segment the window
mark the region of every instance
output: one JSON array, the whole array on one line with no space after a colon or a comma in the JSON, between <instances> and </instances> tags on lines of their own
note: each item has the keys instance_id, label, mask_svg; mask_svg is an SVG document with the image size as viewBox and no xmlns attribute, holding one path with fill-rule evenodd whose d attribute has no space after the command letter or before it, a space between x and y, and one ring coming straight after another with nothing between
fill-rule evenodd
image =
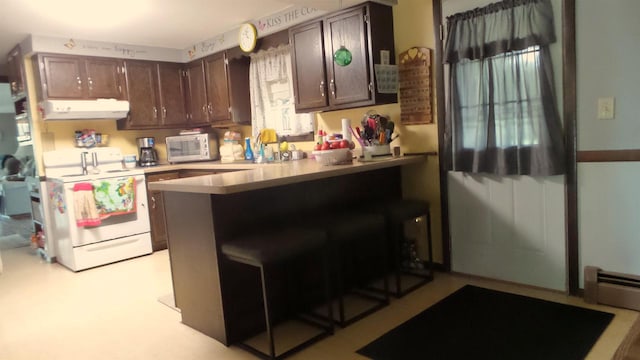
<instances>
[{"instance_id":1,"label":"window","mask_svg":"<svg viewBox=\"0 0 640 360\"><path fill-rule=\"evenodd\" d=\"M540 110L542 106L542 98L536 68L539 62L540 49L537 45L524 50L501 54L485 60L467 61L461 62L457 70L457 87L460 91L460 105L461 115L464 120L461 130L463 141L462 148L473 148L478 141L476 129L486 127L490 109L494 112L495 132L495 146L499 148L506 148L516 146L531 146L539 144L540 133L537 124L542 121L544 115ZM491 86L495 91L488 91ZM523 81L516 81L517 77ZM513 119L522 119L514 122Z\"/></svg>"}]
</instances>

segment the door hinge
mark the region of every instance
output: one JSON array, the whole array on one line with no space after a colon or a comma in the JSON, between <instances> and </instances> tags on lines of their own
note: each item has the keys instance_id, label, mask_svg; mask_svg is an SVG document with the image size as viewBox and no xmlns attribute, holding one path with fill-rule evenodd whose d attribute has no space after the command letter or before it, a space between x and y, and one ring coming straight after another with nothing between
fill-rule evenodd
<instances>
[{"instance_id":1,"label":"door hinge","mask_svg":"<svg viewBox=\"0 0 640 360\"><path fill-rule=\"evenodd\" d=\"M369 92L372 93L374 88L373 85L373 84L371 81L368 85Z\"/></svg>"},{"instance_id":2,"label":"door hinge","mask_svg":"<svg viewBox=\"0 0 640 360\"><path fill-rule=\"evenodd\" d=\"M228 109L228 113L231 114L232 112L232 107L229 107Z\"/></svg>"},{"instance_id":3,"label":"door hinge","mask_svg":"<svg viewBox=\"0 0 640 360\"><path fill-rule=\"evenodd\" d=\"M118 91L121 95L122 92L122 88L121 85L118 85Z\"/></svg>"},{"instance_id":4,"label":"door hinge","mask_svg":"<svg viewBox=\"0 0 640 360\"><path fill-rule=\"evenodd\" d=\"M369 21L369 16L368 14L364 14L363 16L364 22L368 24L370 20Z\"/></svg>"},{"instance_id":5,"label":"door hinge","mask_svg":"<svg viewBox=\"0 0 640 360\"><path fill-rule=\"evenodd\" d=\"M443 25L439 25L439 37L440 41L444 40L444 27Z\"/></svg>"},{"instance_id":6,"label":"door hinge","mask_svg":"<svg viewBox=\"0 0 640 360\"><path fill-rule=\"evenodd\" d=\"M228 65L229 63L228 57L227 59L225 56L224 61L225 65Z\"/></svg>"}]
</instances>

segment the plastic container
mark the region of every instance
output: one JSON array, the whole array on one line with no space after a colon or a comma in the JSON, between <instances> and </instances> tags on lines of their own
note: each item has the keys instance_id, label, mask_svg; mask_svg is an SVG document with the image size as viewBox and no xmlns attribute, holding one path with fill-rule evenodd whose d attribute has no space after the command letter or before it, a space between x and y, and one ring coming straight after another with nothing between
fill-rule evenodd
<instances>
[{"instance_id":1,"label":"plastic container","mask_svg":"<svg viewBox=\"0 0 640 360\"><path fill-rule=\"evenodd\" d=\"M379 145L367 146L363 147L363 152L367 152L371 154L371 156L382 156L391 155L391 150L389 144L384 144L386 145Z\"/></svg>"},{"instance_id":2,"label":"plastic container","mask_svg":"<svg viewBox=\"0 0 640 360\"><path fill-rule=\"evenodd\" d=\"M135 168L137 164L137 156L134 154L127 154L129 155L124 155L123 160L125 168Z\"/></svg>"},{"instance_id":3,"label":"plastic container","mask_svg":"<svg viewBox=\"0 0 640 360\"><path fill-rule=\"evenodd\" d=\"M324 165L329 165L348 164L352 163L352 158L353 156L351 150L346 148L339 149L323 150L318 151L318 150L312 152L316 161Z\"/></svg>"}]
</instances>

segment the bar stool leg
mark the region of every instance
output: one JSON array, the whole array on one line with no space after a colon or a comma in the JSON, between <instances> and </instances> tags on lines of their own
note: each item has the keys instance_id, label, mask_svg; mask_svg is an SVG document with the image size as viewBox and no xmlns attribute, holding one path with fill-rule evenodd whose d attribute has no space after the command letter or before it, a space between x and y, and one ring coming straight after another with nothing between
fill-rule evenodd
<instances>
[{"instance_id":1,"label":"bar stool leg","mask_svg":"<svg viewBox=\"0 0 640 360\"><path fill-rule=\"evenodd\" d=\"M268 294L267 289L265 271L264 266L260 266L261 279L262 287L263 301L265 316L265 321L267 334L269 341L270 359L276 359L274 336L272 326Z\"/></svg>"},{"instance_id":2,"label":"bar stool leg","mask_svg":"<svg viewBox=\"0 0 640 360\"><path fill-rule=\"evenodd\" d=\"M331 276L330 271L329 250L324 248L322 259L324 269L323 273L324 275L324 286L325 298L327 306L328 318L328 325L331 336L334 332L333 307L331 293ZM342 305L341 316L344 317L344 310Z\"/></svg>"},{"instance_id":3,"label":"bar stool leg","mask_svg":"<svg viewBox=\"0 0 640 360\"><path fill-rule=\"evenodd\" d=\"M427 211L426 216L426 222L425 226L427 241L428 250L429 254L428 255L429 263L428 265L429 269L429 273L433 278L433 262L432 245L431 224L431 220L430 211Z\"/></svg>"}]
</instances>

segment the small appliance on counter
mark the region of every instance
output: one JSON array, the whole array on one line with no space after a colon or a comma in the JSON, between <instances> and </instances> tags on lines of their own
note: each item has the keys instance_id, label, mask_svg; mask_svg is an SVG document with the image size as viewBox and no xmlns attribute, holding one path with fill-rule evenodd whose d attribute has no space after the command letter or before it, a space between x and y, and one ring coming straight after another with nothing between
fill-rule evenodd
<instances>
[{"instance_id":1,"label":"small appliance on counter","mask_svg":"<svg viewBox=\"0 0 640 360\"><path fill-rule=\"evenodd\" d=\"M214 133L200 133L196 134L191 134L165 137L167 153L167 158L169 163L218 160L220 157L218 136Z\"/></svg>"},{"instance_id":2,"label":"small appliance on counter","mask_svg":"<svg viewBox=\"0 0 640 360\"><path fill-rule=\"evenodd\" d=\"M141 137L136 139L137 145L139 152L139 159L138 164L141 166L153 166L157 165L158 161L158 155L155 147L154 149L155 141L154 137Z\"/></svg>"}]
</instances>

